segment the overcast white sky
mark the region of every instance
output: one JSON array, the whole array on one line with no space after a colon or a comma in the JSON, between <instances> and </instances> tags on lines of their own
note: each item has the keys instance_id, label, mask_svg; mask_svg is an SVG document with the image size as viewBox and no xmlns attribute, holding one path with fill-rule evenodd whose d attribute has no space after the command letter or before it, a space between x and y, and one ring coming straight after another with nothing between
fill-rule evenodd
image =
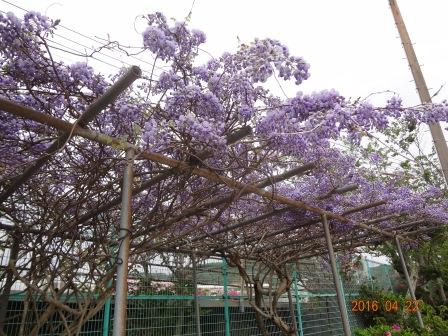
<instances>
[{"instance_id":1,"label":"overcast white sky","mask_svg":"<svg viewBox=\"0 0 448 336\"><path fill-rule=\"evenodd\" d=\"M412 79L387 0L326 0L228 1L196 0L194 4L191 26L205 31L208 39L204 49L217 57L225 51L236 50L237 36L244 42L249 42L255 38L271 37L279 40L288 46L292 54L304 57L311 65L311 78L300 87L303 92L334 88L346 96L352 97L365 96L373 92L391 90L398 92L408 105L418 104L418 99ZM181 20L190 10L194 0L109 1L27 0L15 0L15 4L27 9L42 12L53 18L61 18L61 24L87 35L104 37L108 35L124 44L141 45L141 33L145 26L143 20L136 20L137 16L161 10L167 16ZM448 80L448 0L427 0L423 1L399 0L399 5L413 41L429 87L436 91ZM93 42L61 29L58 33L92 47ZM0 0L0 10L23 14L19 10ZM443 88L436 101L448 96L448 88ZM288 90L288 95L293 95L298 88Z\"/></svg>"}]
</instances>

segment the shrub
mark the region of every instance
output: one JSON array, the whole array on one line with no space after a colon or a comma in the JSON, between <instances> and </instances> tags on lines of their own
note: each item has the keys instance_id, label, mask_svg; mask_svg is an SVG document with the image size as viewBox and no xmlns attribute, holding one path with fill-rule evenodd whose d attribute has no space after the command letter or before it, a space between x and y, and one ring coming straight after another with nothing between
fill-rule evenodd
<instances>
[{"instance_id":1,"label":"shrub","mask_svg":"<svg viewBox=\"0 0 448 336\"><path fill-rule=\"evenodd\" d=\"M377 288L372 288L369 286L365 285L360 288L358 300L371 301L378 301L380 304L380 308L377 312L369 311L359 312L363 321L364 325L369 327L374 326L380 324L387 325L391 325L395 323L401 323L402 319L402 314L405 301L405 298L399 295L389 292L384 291ZM397 301L399 309L396 311L386 311L384 305L386 301Z\"/></svg>"},{"instance_id":2,"label":"shrub","mask_svg":"<svg viewBox=\"0 0 448 336\"><path fill-rule=\"evenodd\" d=\"M355 330L355 335L360 336L385 336L383 335L402 336L448 336L448 306L442 306L435 307L423 303L421 307L421 312L425 328L423 331L419 327L416 314L404 313L403 308L406 300L404 296L399 295L367 286L363 286L360 290L358 300L371 301L377 301L381 303L381 309L375 312L371 311L360 312L364 325L368 328ZM385 312L383 303L387 301L398 301L400 309L395 312ZM396 325L394 329L394 324L402 325L398 331Z\"/></svg>"},{"instance_id":3,"label":"shrub","mask_svg":"<svg viewBox=\"0 0 448 336\"><path fill-rule=\"evenodd\" d=\"M430 333L427 335L440 336L444 336L448 335L448 306L442 306L435 308L429 305L424 304L422 308L422 314L425 327Z\"/></svg>"},{"instance_id":4,"label":"shrub","mask_svg":"<svg viewBox=\"0 0 448 336\"><path fill-rule=\"evenodd\" d=\"M355 335L358 336L387 336L385 335L394 336L417 336L418 334L411 330L409 329L395 328L393 327L398 325L394 324L393 326L378 324L379 325L372 326L368 328L362 329L356 329L355 331Z\"/></svg>"}]
</instances>

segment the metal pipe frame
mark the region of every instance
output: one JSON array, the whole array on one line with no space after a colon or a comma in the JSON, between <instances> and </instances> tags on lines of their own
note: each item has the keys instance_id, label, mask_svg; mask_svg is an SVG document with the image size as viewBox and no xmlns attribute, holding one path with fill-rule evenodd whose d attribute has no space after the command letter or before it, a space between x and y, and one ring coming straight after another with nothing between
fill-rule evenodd
<instances>
[{"instance_id":1,"label":"metal pipe frame","mask_svg":"<svg viewBox=\"0 0 448 336\"><path fill-rule=\"evenodd\" d=\"M107 145L114 146L123 150L132 149L136 150L141 157L174 168L179 172L188 172L205 178L218 183L226 185L232 189L246 192L256 194L267 199L277 201L281 203L313 212L320 215L325 214L330 218L336 219L346 222L349 220L341 216L300 201L296 201L273 193L269 191L263 191L252 185L236 181L228 177L222 176L211 170L192 166L185 162L173 159L160 154L146 151L141 151L134 145L120 139L116 138L97 132L86 129L65 121L36 111L30 108L12 102L6 99L0 98L0 109L18 116L48 125L64 131L71 131L75 134L90 140Z\"/></svg>"},{"instance_id":2,"label":"metal pipe frame","mask_svg":"<svg viewBox=\"0 0 448 336\"><path fill-rule=\"evenodd\" d=\"M330 198L332 195L337 194L343 194L347 192L356 190L359 187L358 184L351 184L338 188L336 188L327 193L327 194L317 197L318 200L322 200Z\"/></svg>"},{"instance_id":3,"label":"metal pipe frame","mask_svg":"<svg viewBox=\"0 0 448 336\"><path fill-rule=\"evenodd\" d=\"M336 242L334 246L334 251L340 251L360 247L377 244L384 242L384 240L380 237L373 237L368 233L361 236L351 237L345 238ZM322 251L311 253L311 254L302 255L297 259L305 259L320 256L326 253ZM356 244L351 243L350 245L340 245L343 243L349 241L357 241L366 237L371 237L371 239L367 241L363 241L355 243ZM440 226L430 229L433 230L440 228ZM422 233L414 231L413 234ZM415 222L410 224L415 225ZM302 251L297 251L298 254ZM295 253L293 250L291 253ZM406 234L405 232L402 236Z\"/></svg>"},{"instance_id":4,"label":"metal pipe frame","mask_svg":"<svg viewBox=\"0 0 448 336\"><path fill-rule=\"evenodd\" d=\"M251 238L242 242L236 242L221 248L232 248L237 246L246 244L249 242L257 241L261 239L264 239L279 235L284 233L288 233L294 230L301 229L320 222L320 218L311 219L288 228L281 229L267 234ZM318 238L325 237L322 233L321 235L289 241L286 243L282 243L274 244L274 246L269 247L265 247L255 250L257 253L278 248L284 246L297 244L301 243ZM386 201L380 201L368 204L367 204L346 210L347 213L353 213L381 205L385 204Z\"/></svg>"},{"instance_id":5,"label":"metal pipe frame","mask_svg":"<svg viewBox=\"0 0 448 336\"><path fill-rule=\"evenodd\" d=\"M322 222L325 235L326 242L329 255L330 263L338 301L338 305L340 310L344 333L345 336L351 336L351 331L345 302L345 298L343 294L340 277L337 268L335 256L332 243L329 225L327 220L327 216L324 214L322 217Z\"/></svg>"},{"instance_id":6,"label":"metal pipe frame","mask_svg":"<svg viewBox=\"0 0 448 336\"><path fill-rule=\"evenodd\" d=\"M303 250L294 250L288 251L289 255L297 255L297 257L288 258L292 261L297 260L304 260L315 257L326 255L328 252L323 249L317 252L316 251L312 253L306 254L299 254L313 249L313 245L309 245L307 250L301 249ZM352 250L356 248L376 244L380 244L386 240L382 238L374 237L376 239L361 242L357 243L352 243L348 245L333 245L334 252L344 251L350 249ZM319 245L321 244L316 244Z\"/></svg>"},{"instance_id":7,"label":"metal pipe frame","mask_svg":"<svg viewBox=\"0 0 448 336\"><path fill-rule=\"evenodd\" d=\"M283 208L275 209L270 212L254 217L247 219L211 232L207 234L201 235L193 238L188 241L188 243L193 243L197 241L200 241L206 238L231 231L235 229L243 227L260 221L269 218L283 213L292 209L288 207Z\"/></svg>"},{"instance_id":8,"label":"metal pipe frame","mask_svg":"<svg viewBox=\"0 0 448 336\"><path fill-rule=\"evenodd\" d=\"M336 252L343 251L349 249L354 249L358 247L369 246L367 245L378 244L384 242L384 239L374 239L376 240L367 241L354 244L346 245L334 245L334 251ZM324 255L327 252L321 251L317 252L302 255L297 259L308 259L310 258Z\"/></svg>"},{"instance_id":9,"label":"metal pipe frame","mask_svg":"<svg viewBox=\"0 0 448 336\"><path fill-rule=\"evenodd\" d=\"M282 207L284 208L275 209L272 211L255 217L247 219L214 231L189 240L188 243L192 243L198 241L223 233L252 224L260 221L283 213L294 209L291 207ZM335 189L331 191L321 198L320 195L317 199L327 198L336 193L340 194L351 191L357 189L357 185L354 184L343 187ZM277 235L291 231L295 229L302 228L299 226L294 226L294 227L278 230L264 237L265 238L271 237ZM234 243L230 245L227 245L227 247L234 247L242 244L247 243L247 241L240 243ZM252 241L258 240L262 237L255 237ZM305 223L307 226L313 223Z\"/></svg>"},{"instance_id":10,"label":"metal pipe frame","mask_svg":"<svg viewBox=\"0 0 448 336\"><path fill-rule=\"evenodd\" d=\"M378 201L361 205L357 207L347 210L342 213L343 216L357 212L364 210L371 209L369 208L377 207L383 205L387 203L387 200L381 200L379 201Z\"/></svg>"},{"instance_id":11,"label":"metal pipe frame","mask_svg":"<svg viewBox=\"0 0 448 336\"><path fill-rule=\"evenodd\" d=\"M211 199L193 208L187 208L186 210L175 217L167 221L154 226L150 227L143 232L139 232L138 234L148 233L162 227L166 228L173 224L181 221L192 216L197 215L225 203L229 203L236 200L236 198L251 193L244 190L241 190L236 196L234 192L230 192L220 196ZM315 163L308 163L281 174L263 179L254 183L255 187L260 189L279 182L294 176L298 177L315 167ZM162 246L166 247L166 245L177 241L186 240L182 237L175 237L174 239L151 246L154 248L162 247ZM184 241L183 243L167 246L170 248L178 247L189 243L189 241ZM200 225L189 230L191 231L201 229ZM185 234L186 236L189 232Z\"/></svg>"},{"instance_id":12,"label":"metal pipe frame","mask_svg":"<svg viewBox=\"0 0 448 336\"><path fill-rule=\"evenodd\" d=\"M355 236L343 236L343 239L336 240L336 244L335 250L341 250L353 247L360 247L379 243L385 239L373 236L368 232L361 235ZM94 243L107 243L112 246L117 245L117 242L112 240L95 238L80 235L75 237L69 234L62 234L53 236L71 240L72 238L77 238ZM275 247L267 248L262 248L254 251L258 253L274 249L285 246L307 242L324 237L324 235L320 234L314 236L284 243ZM182 249L178 247L170 247L163 246L155 248L147 248L159 252L166 252L191 254L193 250L191 249ZM227 245L208 252L196 251L197 255L206 256L214 255L215 252L234 247L239 246L239 244L232 245ZM350 241L358 241L367 237L373 238L368 241L363 241L363 242L340 247L340 244ZM291 250L294 253L301 253L308 252L313 245L308 245L303 248ZM26 230L20 230L21 233L33 233L38 234L41 232L37 229L28 229ZM13 230L14 226L2 225L0 229L4 229L8 231ZM310 255L306 255L307 258L324 254L326 252L317 252ZM400 227L414 225L420 221L414 221ZM421 232L411 232L403 234L406 235L416 234ZM437 229L441 226L431 228L431 230ZM321 221L317 220L312 223L318 223ZM253 239L251 239L245 243L250 243ZM216 256L220 256L219 252ZM258 240L261 237L257 237ZM133 246L131 241L131 247Z\"/></svg>"},{"instance_id":13,"label":"metal pipe frame","mask_svg":"<svg viewBox=\"0 0 448 336\"><path fill-rule=\"evenodd\" d=\"M399 238L397 235L394 240L397 248L397 251L399 255L401 264L405 277L409 290L411 298L415 301L413 302L417 302L415 295L415 293L411 282L407 268L406 262L402 250ZM420 328L424 329L424 325L422 317L420 312L417 308L417 313L416 311L418 321Z\"/></svg>"},{"instance_id":14,"label":"metal pipe frame","mask_svg":"<svg viewBox=\"0 0 448 336\"><path fill-rule=\"evenodd\" d=\"M134 150L129 148L126 152L127 165L123 179L122 194L122 202L119 237L119 244L118 257L116 261L117 267L116 289L114 311L114 321L113 336L122 336L126 335L126 322L127 300L127 291L128 265L131 229L132 215L132 207L131 203L132 197L132 193L134 154Z\"/></svg>"},{"instance_id":15,"label":"metal pipe frame","mask_svg":"<svg viewBox=\"0 0 448 336\"><path fill-rule=\"evenodd\" d=\"M111 209L121 203L122 198L121 195L96 209L85 214L72 223L68 223L68 228L83 223L99 214ZM175 169L170 168L138 186L138 187L132 189L132 197L160 182L175 174ZM245 126L227 136L227 144L230 145L242 139L251 133L252 131L250 126ZM6 231L11 231L16 228L13 226L5 225L0 223L0 229L4 229ZM95 239L79 235L79 238L85 241L99 242ZM210 153L203 152L198 154L197 158L204 159L210 155ZM28 229L25 233L32 233L41 234L40 230L34 229ZM67 237L67 239L73 239L72 234L63 234L53 236ZM116 241L107 241L112 245L116 245ZM117 84L118 88L122 86L118 81ZM20 230L21 232L25 232L24 230Z\"/></svg>"},{"instance_id":16,"label":"metal pipe frame","mask_svg":"<svg viewBox=\"0 0 448 336\"><path fill-rule=\"evenodd\" d=\"M361 247L370 245L379 244L386 240L382 238L377 236L373 236L368 233L360 237L351 237L345 238L334 243L334 251L339 251ZM311 254L303 255L299 259L305 259L318 256L325 254L322 250L321 252L316 252ZM364 238L368 237L371 239L359 242L359 238ZM341 245L347 242L352 242L346 245ZM353 241L358 241L357 243L353 243Z\"/></svg>"},{"instance_id":17,"label":"metal pipe frame","mask_svg":"<svg viewBox=\"0 0 448 336\"><path fill-rule=\"evenodd\" d=\"M132 192L132 196L138 195L138 194L167 179L172 176L176 173L175 169L171 168L163 172L158 174L147 181L143 182L140 186L133 188ZM72 225L77 225L85 222L93 218L99 214L111 209L116 206L120 204L121 200L121 196L117 196L117 197L99 207L99 208L89 212L85 214L75 221ZM248 126L240 129L232 133L227 136L227 145L230 145L242 139L251 133L251 128ZM207 152L202 152L204 153L199 153L196 157L201 159L205 159L211 155Z\"/></svg>"},{"instance_id":18,"label":"metal pipe frame","mask_svg":"<svg viewBox=\"0 0 448 336\"><path fill-rule=\"evenodd\" d=\"M292 231L298 229L310 226L310 225L315 224L319 222L319 220L307 220L309 221L302 222L298 225L294 225L294 226L279 230L259 236L253 237L252 238L226 245L222 246L216 246L213 250L214 252L218 251L222 251L226 249L234 248L239 246L257 241L279 235L280 234Z\"/></svg>"},{"instance_id":19,"label":"metal pipe frame","mask_svg":"<svg viewBox=\"0 0 448 336\"><path fill-rule=\"evenodd\" d=\"M281 212L293 209L287 207L274 210L271 212L239 222L224 228L216 231L227 232L239 227L251 224L263 219L270 217L277 211ZM102 239L85 236L78 234L73 237L74 234L62 233L60 234L53 234L53 236L65 239L70 239L77 238L94 243L107 243L112 246L117 245L116 241L108 239ZM261 248L254 251L257 253L284 246L298 244L325 237L321 234L319 235L295 240L268 248ZM42 234L39 229L27 228L28 229L16 228L11 225L0 224L0 229L7 231L17 230L22 233L27 233ZM153 249L162 252L172 252L176 251L190 254L192 250L178 248L183 245L178 245L168 248L167 245ZM319 222L319 220L314 220L311 222L302 223L302 227L295 225L295 228L281 229L282 232L276 231L264 236L266 238L295 229L302 228ZM262 237L258 237L242 242L219 247L214 249L212 253L225 249L231 248L260 239ZM418 220L397 226L392 229L388 229L391 233L397 229L405 228L422 223L429 222L425 220ZM359 240L371 236L369 232L356 236L346 237L336 243L343 243L348 241ZM438 229L444 223L437 223L438 227L427 228L423 231L402 232L402 236L407 236ZM375 223L399 216L397 215L388 215L365 223ZM200 236L200 239L193 239L187 243L191 243L205 238L216 233L211 231L210 235ZM302 253L306 250L294 250L298 253ZM367 242L360 246L370 245L370 242ZM208 255L211 253L199 253L202 255Z\"/></svg>"},{"instance_id":20,"label":"metal pipe frame","mask_svg":"<svg viewBox=\"0 0 448 336\"><path fill-rule=\"evenodd\" d=\"M348 237L335 241L337 245L343 243L350 241L358 241L362 239L367 237L371 237L373 241L362 242L361 244L358 243L351 246L358 247L365 246L383 241L378 237L374 237L368 232L360 235ZM440 228L441 223L438 223L438 227L428 228L411 232L405 232L400 235L402 236L406 236L419 233L431 231ZM391 229L387 229L391 232L397 231L394 228L404 228L416 225L420 223L428 222L424 220L419 220L408 223L403 224ZM346 249L350 247L349 246L338 249L339 250ZM322 253L318 254L312 255L306 257L310 257L322 254ZM390 217L386 216L382 218ZM306 239L307 242L310 239ZM374 220L375 222L378 220ZM321 237L316 237L319 238Z\"/></svg>"},{"instance_id":21,"label":"metal pipe frame","mask_svg":"<svg viewBox=\"0 0 448 336\"><path fill-rule=\"evenodd\" d=\"M438 226L429 227L420 229L413 231L403 233L402 236L405 237L417 234L433 232L437 230L442 228L443 227L447 225L440 226L442 225L438 224L436 225Z\"/></svg>"},{"instance_id":22,"label":"metal pipe frame","mask_svg":"<svg viewBox=\"0 0 448 336\"><path fill-rule=\"evenodd\" d=\"M402 215L398 214L390 214L392 215L388 215L374 219L366 221L365 223L368 224L374 224L391 219L398 218Z\"/></svg>"},{"instance_id":23,"label":"metal pipe frame","mask_svg":"<svg viewBox=\"0 0 448 336\"><path fill-rule=\"evenodd\" d=\"M196 207L187 209L185 211L174 218L165 222L148 228L146 232L150 232L162 227L166 227L177 222L198 214L225 203L228 203L234 201L236 197L240 197L252 193L254 193L248 189L252 188L260 191L264 188L270 185L294 176L300 176L316 166L314 163L309 163L282 174L275 176L266 178L252 184L246 184L241 188L231 188L239 192L235 196L235 192L230 192L220 196L211 199ZM272 194L271 192L263 191L263 193ZM210 176L205 178L210 179ZM235 182L233 179L228 179Z\"/></svg>"},{"instance_id":24,"label":"metal pipe frame","mask_svg":"<svg viewBox=\"0 0 448 336\"><path fill-rule=\"evenodd\" d=\"M176 244L175 247L202 240L206 238L214 236L218 234L227 232L262 220L285 212L292 209L289 207L283 207L285 208L275 209L271 212L233 224L206 234L189 239L180 244ZM264 179L255 183L255 186L259 188L263 188L288 179L292 177L297 177L302 175L315 167L315 163L309 163L278 175ZM206 210L211 207L214 207L218 205L233 200L233 194L229 194L211 200L206 202L209 207L205 206ZM187 210L188 214L182 213L177 217L184 219L192 215L197 213L196 210ZM205 211L202 209L204 205L197 208L199 209L197 211ZM242 193L239 196L246 194Z\"/></svg>"},{"instance_id":25,"label":"metal pipe frame","mask_svg":"<svg viewBox=\"0 0 448 336\"><path fill-rule=\"evenodd\" d=\"M214 235L227 232L271 217L289 210L293 210L293 208L286 207L282 208L276 209L272 211L225 227L212 232L211 233L194 238L187 242L190 243L198 241ZM72 233L62 233L58 234L52 234L52 236L70 240L74 238L81 239L81 240L96 243L107 243L110 245L116 245L115 241L108 239L101 239L79 234L75 234L75 238ZM48 234L40 232L42 230L31 228L26 228L26 229L0 223L0 230L10 231L17 230L22 233L29 233L38 234L46 236ZM266 238L293 230L303 228L313 224L319 223L321 219L316 219L311 221L301 222L300 225L295 225L292 227L279 230L265 236ZM403 224L388 230L390 231L415 225L427 221L419 220L412 222ZM377 222L395 217L397 215L390 215L374 220L365 222L368 223ZM367 236L370 234L365 234L348 239L348 240L353 239L362 238ZM295 241L295 243L299 243L308 241L308 238ZM322 234L317 236L313 236L312 239L325 237ZM239 244L234 244L225 246L227 248L235 247ZM444 225L443 222L437 225ZM173 249L182 245L177 245ZM258 236L256 240L261 239Z\"/></svg>"},{"instance_id":26,"label":"metal pipe frame","mask_svg":"<svg viewBox=\"0 0 448 336\"><path fill-rule=\"evenodd\" d=\"M141 157L173 168L180 173L187 172L227 186L232 189L242 192L256 194L268 200L272 200L285 205L309 211L319 215L326 215L328 218L351 224L360 228L369 230L383 235L386 237L394 238L394 234L368 225L363 223L356 222L345 217L319 208L300 201L294 200L284 196L269 191L265 191L252 185L236 181L232 179L218 174L211 170L192 166L186 162L173 159L159 154L146 151L141 151L135 146L125 141L96 132L88 130L71 123L66 122L57 118L44 114L2 98L0 98L0 108L17 116L33 120L56 128L68 132L72 132L87 139L107 145L113 145L124 150L133 149L137 151Z\"/></svg>"},{"instance_id":27,"label":"metal pipe frame","mask_svg":"<svg viewBox=\"0 0 448 336\"><path fill-rule=\"evenodd\" d=\"M337 244L341 244L348 241L358 241L361 239L368 237L374 238L374 240L353 244L346 246L339 247L340 245L334 248L336 250L340 250L350 248L370 245L380 243L382 240L377 237L376 239L368 232L361 235L348 237L344 236L344 238L336 241ZM102 239L79 235L73 236L74 235L65 233L63 234L56 234L55 237L59 237L65 239L70 239L77 238L94 243L107 243L112 246L117 245L117 242L109 239ZM181 249L178 247L173 247L169 248L165 246L154 248L152 247L147 249L151 249L157 252L166 252L191 254L193 250L191 249ZM301 239L290 243L290 242L283 243L282 246L297 244L324 237L323 235L319 235ZM16 228L22 233L28 233L41 234L40 230L36 229L28 229ZM221 250L217 247L215 250L207 252L197 251L196 254L203 256L209 256ZM310 250L310 245L300 249L294 249L292 253L302 254ZM14 230L15 226L0 224L0 229L8 231ZM422 221L418 220L398 226L397 228L401 227L406 227L416 225ZM396 217L396 215L389 215L391 216L386 216L367 222L377 222L388 219L391 217ZM312 257L324 254L326 252L318 252L306 255L306 257ZM224 249L239 245L235 244L233 245L228 245L220 248ZM269 251L265 248L256 250L258 252ZM416 234L417 232L404 233L407 235ZM317 223L321 221L317 220L312 223ZM251 239L247 244L254 239ZM215 255L220 256L220 253ZM439 226L433 229L439 228ZM131 241L131 247L133 246ZM270 236L269 234L265 236Z\"/></svg>"},{"instance_id":28,"label":"metal pipe frame","mask_svg":"<svg viewBox=\"0 0 448 336\"><path fill-rule=\"evenodd\" d=\"M320 234L318 235L304 238L295 240L289 241L280 245L277 245L269 248L265 248L257 250L257 252L261 252L266 251L270 249L279 248L285 246L298 244L305 243L309 241L318 239L325 238L325 234ZM360 238L371 237L371 233L367 233L359 236L355 236L347 237L344 235L342 240L338 240L337 243L343 243L348 241L360 239ZM316 223L319 221L315 221Z\"/></svg>"},{"instance_id":29,"label":"metal pipe frame","mask_svg":"<svg viewBox=\"0 0 448 336\"><path fill-rule=\"evenodd\" d=\"M291 263L293 261L306 260L310 258L322 256L328 254L328 252L326 248L319 251L307 254L302 254L300 253L308 252L313 249L313 245L308 245L306 249L293 249L288 252L288 259ZM366 246L374 244L378 244L386 241L383 238L379 239L376 236L376 239L359 243L347 245L335 245L333 249L334 252L343 251L349 249L354 249L358 247ZM171 253L181 252L187 254L192 252L189 250L182 250L180 251L173 249L168 250L158 250L155 252L173 252ZM249 260L258 261L259 259L252 255L248 255L250 256L245 256L245 259ZM212 254L204 252L199 253L204 257L213 256L217 256L220 254Z\"/></svg>"},{"instance_id":30,"label":"metal pipe frame","mask_svg":"<svg viewBox=\"0 0 448 336\"><path fill-rule=\"evenodd\" d=\"M402 229L414 226L423 223L427 223L427 221L425 220L419 220L400 225L393 228L385 229L384 230L391 233L396 232L397 229ZM348 237L347 237L337 242L341 243L352 240L358 240L367 237L371 237L371 234L368 232L362 233L364 234ZM417 233L426 232L430 229L432 230L440 227L440 225L445 225L442 223L437 223L437 227L428 228L422 229L426 231L424 231L416 230L418 231L408 232L402 232L401 235L403 237L413 234Z\"/></svg>"}]
</instances>

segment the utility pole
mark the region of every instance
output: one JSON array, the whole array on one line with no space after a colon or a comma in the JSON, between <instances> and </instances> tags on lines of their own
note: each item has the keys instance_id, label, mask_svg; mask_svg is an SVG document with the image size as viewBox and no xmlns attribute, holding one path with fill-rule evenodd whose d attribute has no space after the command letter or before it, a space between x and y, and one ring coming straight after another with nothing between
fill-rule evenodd
<instances>
[{"instance_id":1,"label":"utility pole","mask_svg":"<svg viewBox=\"0 0 448 336\"><path fill-rule=\"evenodd\" d=\"M432 103L430 95L413 47L408 33L399 9L396 0L389 0L390 7L403 45L410 68L413 76L420 99L422 104L428 104ZM448 186L448 147L441 127L439 122L429 124L430 130L436 150L442 169L446 185Z\"/></svg>"}]
</instances>

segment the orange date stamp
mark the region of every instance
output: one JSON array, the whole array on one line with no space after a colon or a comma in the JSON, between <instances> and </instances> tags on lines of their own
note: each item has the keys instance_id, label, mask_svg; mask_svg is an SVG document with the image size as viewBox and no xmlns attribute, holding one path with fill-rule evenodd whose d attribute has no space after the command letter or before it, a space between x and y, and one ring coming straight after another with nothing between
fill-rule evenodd
<instances>
[{"instance_id":1,"label":"orange date stamp","mask_svg":"<svg viewBox=\"0 0 448 336\"><path fill-rule=\"evenodd\" d=\"M399 301L393 300L380 301L374 300L351 300L352 308L352 312L356 313L371 312L384 311L382 312L392 313L397 312L403 309L408 313L415 313L421 310L422 300L405 300L403 308Z\"/></svg>"}]
</instances>

